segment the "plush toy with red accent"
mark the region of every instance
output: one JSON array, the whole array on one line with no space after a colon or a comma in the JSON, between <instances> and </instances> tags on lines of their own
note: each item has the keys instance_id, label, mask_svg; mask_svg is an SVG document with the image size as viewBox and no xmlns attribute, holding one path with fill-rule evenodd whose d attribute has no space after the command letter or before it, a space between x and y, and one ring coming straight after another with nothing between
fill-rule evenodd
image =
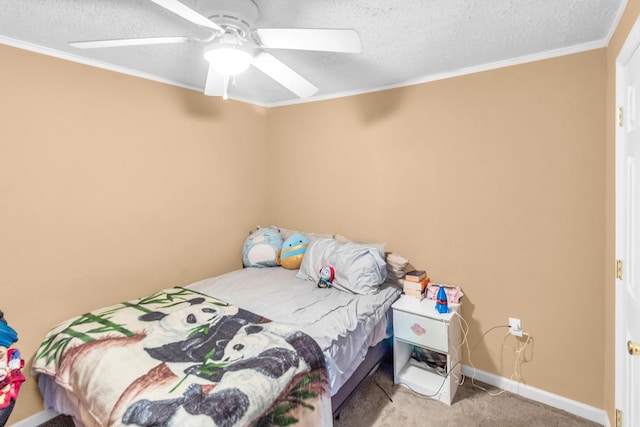
<instances>
[{"instance_id":1,"label":"plush toy with red accent","mask_svg":"<svg viewBox=\"0 0 640 427\"><path fill-rule=\"evenodd\" d=\"M322 288L326 288L331 287L335 276L335 271L333 267L329 266L324 266L319 270L320 278L318 283L318 287Z\"/></svg>"},{"instance_id":2,"label":"plush toy with red accent","mask_svg":"<svg viewBox=\"0 0 640 427\"><path fill-rule=\"evenodd\" d=\"M22 360L19 350L11 347L18 339L17 333L10 327L5 319L2 311L0 311L0 426L4 426L13 409L21 385L26 379L20 370L24 367L24 360Z\"/></svg>"}]
</instances>

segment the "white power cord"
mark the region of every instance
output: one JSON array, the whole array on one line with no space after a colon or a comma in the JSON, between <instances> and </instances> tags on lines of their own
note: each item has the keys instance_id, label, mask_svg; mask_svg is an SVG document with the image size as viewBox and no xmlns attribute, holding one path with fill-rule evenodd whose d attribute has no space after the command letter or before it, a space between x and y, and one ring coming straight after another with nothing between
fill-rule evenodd
<instances>
[{"instance_id":1,"label":"white power cord","mask_svg":"<svg viewBox=\"0 0 640 427\"><path fill-rule=\"evenodd\" d=\"M519 361L520 363L524 352L532 338L528 333L522 331L522 336L526 336L526 340L517 347L519 348L513 348L506 345L505 340L511 335L508 331L502 341L503 348L513 351L514 355L516 356L514 364L514 370L510 377L510 379L518 383L522 378L519 368ZM454 312L458 317L463 335L463 339L460 346L466 345L469 364L473 370L473 375L471 376L472 386L482 390L492 396L498 396L506 391L504 389L497 393L493 393L481 386L475 383L475 379L477 371L472 361L471 354L471 349L467 340L469 329L468 324L458 312ZM478 341L473 347L474 350L486 335L490 332L496 329L505 328L510 329L509 325L499 325L488 329L479 337ZM464 377L462 381L458 381L460 385L464 383ZM466 327L463 327L463 322Z\"/></svg>"}]
</instances>

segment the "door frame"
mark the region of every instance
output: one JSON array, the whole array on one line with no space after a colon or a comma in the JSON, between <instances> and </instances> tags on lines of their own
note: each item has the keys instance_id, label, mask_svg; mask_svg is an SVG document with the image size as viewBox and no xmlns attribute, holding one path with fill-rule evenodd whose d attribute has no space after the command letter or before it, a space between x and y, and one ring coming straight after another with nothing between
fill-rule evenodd
<instances>
[{"instance_id":1,"label":"door frame","mask_svg":"<svg viewBox=\"0 0 640 427\"><path fill-rule=\"evenodd\" d=\"M615 250L616 260L626 261L625 245L627 229L622 230L626 214L621 207L623 206L622 201L626 194L620 186L624 178L624 170L623 163L625 159L624 147L625 137L624 126L618 126L616 116L615 120L615 217L616 223L615 230ZM624 320L621 285L622 281L616 278L615 305L615 405L617 409L626 408L625 395L628 378L626 378L622 369L626 355L626 345L622 327ZM626 107L625 103L626 97L624 81L626 68L636 49L640 55L640 17L638 17L626 39L616 59L615 103L617 116L617 107Z\"/></svg>"}]
</instances>

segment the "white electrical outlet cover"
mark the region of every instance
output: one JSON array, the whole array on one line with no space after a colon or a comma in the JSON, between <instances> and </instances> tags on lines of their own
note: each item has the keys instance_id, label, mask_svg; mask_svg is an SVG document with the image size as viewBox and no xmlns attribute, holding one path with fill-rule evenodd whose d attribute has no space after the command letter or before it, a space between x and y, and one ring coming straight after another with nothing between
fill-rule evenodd
<instances>
[{"instance_id":1,"label":"white electrical outlet cover","mask_svg":"<svg viewBox=\"0 0 640 427\"><path fill-rule=\"evenodd\" d=\"M513 318L509 318L509 330L510 334L521 337L523 333L522 332L521 324L520 319Z\"/></svg>"}]
</instances>

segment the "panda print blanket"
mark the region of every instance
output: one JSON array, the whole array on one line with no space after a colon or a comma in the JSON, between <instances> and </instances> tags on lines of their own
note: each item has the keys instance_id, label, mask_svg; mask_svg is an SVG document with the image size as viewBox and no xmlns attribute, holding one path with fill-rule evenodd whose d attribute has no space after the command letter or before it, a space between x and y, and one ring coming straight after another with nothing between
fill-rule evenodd
<instances>
[{"instance_id":1,"label":"panda print blanket","mask_svg":"<svg viewBox=\"0 0 640 427\"><path fill-rule=\"evenodd\" d=\"M258 315L189 289L174 288L164 290L153 295L87 313L60 324L49 332L41 344L33 363L34 372L52 376L77 404L77 415L86 426L206 426L331 425L331 407L328 380L323 354L313 339L292 327L270 321Z\"/></svg>"}]
</instances>

